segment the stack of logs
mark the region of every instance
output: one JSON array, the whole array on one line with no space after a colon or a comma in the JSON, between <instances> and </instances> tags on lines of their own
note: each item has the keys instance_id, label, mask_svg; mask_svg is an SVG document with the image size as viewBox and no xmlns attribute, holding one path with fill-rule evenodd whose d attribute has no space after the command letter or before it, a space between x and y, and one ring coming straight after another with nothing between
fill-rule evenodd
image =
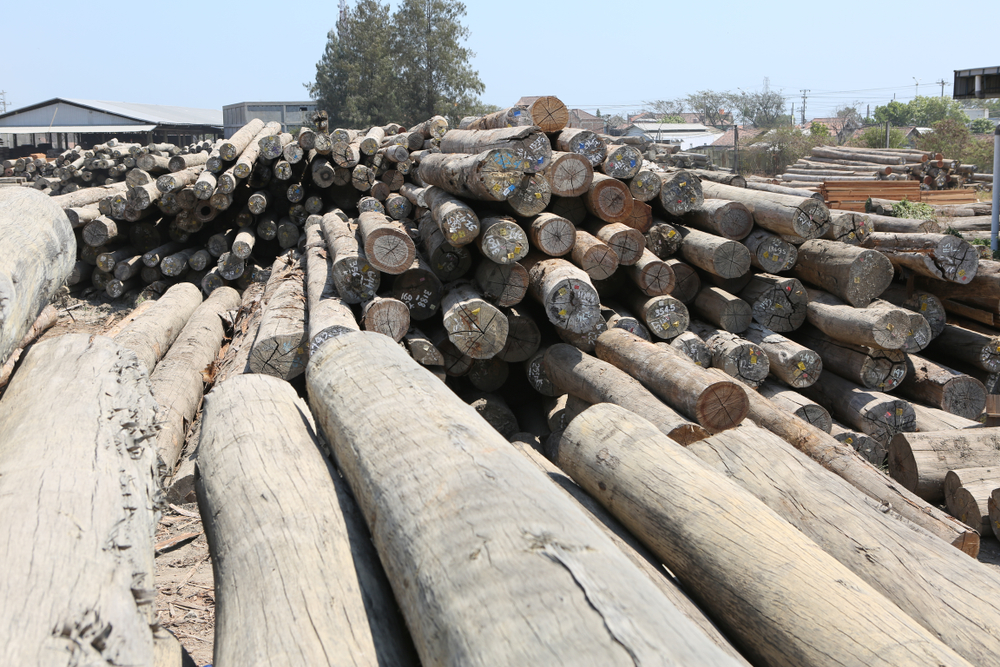
<instances>
[{"instance_id":1,"label":"stack of logs","mask_svg":"<svg viewBox=\"0 0 1000 667\"><path fill-rule=\"evenodd\" d=\"M918 231L874 231L870 216L829 209L817 199L704 180L692 171L654 166L636 149L566 125L558 99L544 97L449 129L440 116L417 125L329 131L321 122L294 138L256 120L213 149L206 161L111 194L96 187L71 200L0 191L0 301L12 304L0 325L0 363L29 339L34 318L73 268L74 225L82 262L99 264L88 280L100 288L119 265L149 270L163 296L143 303L110 337L61 336L26 352L0 404L0 476L58 457L55 475L103 490L98 544L137 544L154 510L152 472L170 488L195 476L180 463L187 425L196 417L206 377L215 382L201 415L197 490L218 574L217 662L262 663L293 648L304 657L355 651L392 663L456 664L533 664L558 656L562 664L746 664L731 639L754 664L995 664L1000 651L1000 578L961 553L977 554L979 534L928 503L948 483L980 500L992 473L956 469L942 447L977 466L999 469L990 429L978 428L988 392L999 391L1000 331L954 319L940 299L952 292L1000 304L1000 263L984 261L958 237ZM141 663L143 611L102 624L86 616L59 625L11 600L20 624L0 623L35 649L60 641ZM42 549L22 549L69 511L61 494L43 494L33 471L21 492L0 495L18 548L0 556L30 592L80 580L71 567L58 582L36 583ZM148 563L129 562L122 595L147 596ZM86 464L62 452L63 442L100 443L100 465ZM45 420L71 404L73 422L58 433ZM315 595L345 602L317 605L305 630L299 620ZM102 225L109 236L100 254L86 241ZM692 604L659 569L667 565L698 605ZM309 406L287 382L304 374ZM10 247L40 248L37 255L11 259ZM123 606L105 595L97 619ZM85 418L96 375L95 419ZM321 430L340 473L322 452ZM132 628L126 652L118 627ZM895 483L873 467L887 462ZM275 543L274 529L294 536Z\"/></svg>"},{"instance_id":2,"label":"stack of logs","mask_svg":"<svg viewBox=\"0 0 1000 667\"><path fill-rule=\"evenodd\" d=\"M784 186L799 188L816 188L824 182L841 181L911 180L920 182L921 190L941 190L959 188L967 184L981 181L976 165L966 165L941 155L915 149L897 148L878 149L843 146L819 146L812 148L809 157L800 159L785 170L781 177Z\"/></svg>"}]
</instances>

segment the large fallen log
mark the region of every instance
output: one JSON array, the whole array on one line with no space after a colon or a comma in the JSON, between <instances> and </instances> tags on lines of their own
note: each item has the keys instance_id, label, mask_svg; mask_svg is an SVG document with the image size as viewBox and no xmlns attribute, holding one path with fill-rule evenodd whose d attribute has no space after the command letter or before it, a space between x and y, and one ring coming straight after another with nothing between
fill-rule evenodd
<instances>
[{"instance_id":1,"label":"large fallen log","mask_svg":"<svg viewBox=\"0 0 1000 667\"><path fill-rule=\"evenodd\" d=\"M553 445L552 459L657 554L723 627L747 649L751 659L770 665L828 665L832 662L857 665L938 664L967 664L888 600L740 486L710 468L657 431L649 422L617 406L601 403L578 415ZM720 505L742 507L741 517L728 520L716 514L725 526L705 524L704 518ZM739 552L739 557L719 558L708 555ZM877 614L880 623L873 625L867 614Z\"/></svg>"},{"instance_id":2,"label":"large fallen log","mask_svg":"<svg viewBox=\"0 0 1000 667\"><path fill-rule=\"evenodd\" d=\"M540 660L557 665L633 665L635 661L714 665L735 664L672 605L578 507L550 486L550 482L444 385L421 368L388 338L354 331L331 340L311 359L307 376L311 406L372 533L372 537L423 664L464 665L535 664ZM366 378L364 392L347 391L362 376ZM624 631L625 609L643 609L642 615L628 614L628 631ZM411 410L414 418L384 419L385 414L404 415ZM431 502L435 511L413 512Z\"/></svg>"},{"instance_id":3,"label":"large fallen log","mask_svg":"<svg viewBox=\"0 0 1000 667\"><path fill-rule=\"evenodd\" d=\"M760 394L771 401L780 409L792 414L822 431L829 433L832 427L832 419L829 412L817 403L779 383L767 381L762 383L758 389Z\"/></svg>"},{"instance_id":4,"label":"large fallen log","mask_svg":"<svg viewBox=\"0 0 1000 667\"><path fill-rule=\"evenodd\" d=\"M979 256L973 247L961 238L947 234L897 234L881 232L876 232L866 237L863 247L877 249L891 261L894 267L905 268L928 278L968 285L974 278L978 270Z\"/></svg>"},{"instance_id":5,"label":"large fallen log","mask_svg":"<svg viewBox=\"0 0 1000 667\"><path fill-rule=\"evenodd\" d=\"M558 392L571 394L592 404L604 402L613 403L629 409L647 419L675 441L685 445L708 436L708 432L702 426L688 421L679 414L658 399L637 380L611 364L586 354L568 344L557 344L548 348L545 354L544 363L547 376Z\"/></svg>"},{"instance_id":6,"label":"large fallen log","mask_svg":"<svg viewBox=\"0 0 1000 667\"><path fill-rule=\"evenodd\" d=\"M986 389L980 381L970 376L910 353L906 358L906 373L899 388L899 393L906 397L941 409L947 412L972 420L978 419L986 405Z\"/></svg>"},{"instance_id":7,"label":"large fallen log","mask_svg":"<svg viewBox=\"0 0 1000 667\"><path fill-rule=\"evenodd\" d=\"M0 191L0 367L16 348L56 291L69 277L76 261L77 245L73 230L61 205L34 189L17 187L2 187Z\"/></svg>"},{"instance_id":8,"label":"large fallen log","mask_svg":"<svg viewBox=\"0 0 1000 667\"><path fill-rule=\"evenodd\" d=\"M886 257L877 251L857 247L834 241L816 239L803 243L798 249L798 257L792 272L799 279L833 294L855 307L865 307L888 287L894 275L892 264Z\"/></svg>"},{"instance_id":9,"label":"large fallen log","mask_svg":"<svg viewBox=\"0 0 1000 667\"><path fill-rule=\"evenodd\" d=\"M621 369L639 381L670 406L700 424L712 433L734 427L745 418L748 403L747 392L740 384L710 373L689 363L677 363L679 359L688 359L668 346L660 347L621 329L611 329L598 336L595 351L598 358Z\"/></svg>"},{"instance_id":10,"label":"large fallen log","mask_svg":"<svg viewBox=\"0 0 1000 667\"><path fill-rule=\"evenodd\" d=\"M796 196L757 191L707 181L702 184L705 197L740 202L752 212L755 224L777 234L808 239L814 239L823 236L830 223L830 214L824 203L808 196Z\"/></svg>"},{"instance_id":11,"label":"large fallen log","mask_svg":"<svg viewBox=\"0 0 1000 667\"><path fill-rule=\"evenodd\" d=\"M36 319L17 347L9 356L6 362L0 365L0 389L6 386L12 376L18 361L27 348L33 343L47 330L55 325L58 319L58 313L54 306L50 304L45 307Z\"/></svg>"},{"instance_id":12,"label":"large fallen log","mask_svg":"<svg viewBox=\"0 0 1000 667\"><path fill-rule=\"evenodd\" d=\"M887 350L901 349L905 343L909 326L909 317L905 310L882 308L877 309L855 308L842 302L832 295L819 290L807 289L808 300L807 311L807 321L828 336L839 341Z\"/></svg>"},{"instance_id":13,"label":"large fallen log","mask_svg":"<svg viewBox=\"0 0 1000 667\"><path fill-rule=\"evenodd\" d=\"M171 478L182 453L188 426L192 423L203 396L204 383L219 352L223 341L224 331L222 318L227 312L236 310L240 304L240 294L230 287L220 287L214 291L192 314L167 352L150 375L154 396L159 404L155 422L157 427L156 446L161 475L166 481Z\"/></svg>"},{"instance_id":14,"label":"large fallen log","mask_svg":"<svg viewBox=\"0 0 1000 667\"><path fill-rule=\"evenodd\" d=\"M950 471L946 474L944 486L945 504L951 514L968 525L973 526L984 536L995 535L996 531L991 520L989 506L993 491L1000 488L1000 466L965 468Z\"/></svg>"},{"instance_id":15,"label":"large fallen log","mask_svg":"<svg viewBox=\"0 0 1000 667\"><path fill-rule=\"evenodd\" d=\"M995 467L1000 465L1000 428L973 428L914 433L900 433L894 436L889 444L889 472L903 487L930 502L940 502L944 497L944 482L948 471L962 468L977 467Z\"/></svg>"},{"instance_id":16,"label":"large fallen log","mask_svg":"<svg viewBox=\"0 0 1000 667\"><path fill-rule=\"evenodd\" d=\"M290 252L275 259L262 301L261 323L249 357L249 366L252 372L264 373L288 380L303 373L308 359L309 345L305 313L306 299L302 261L295 252Z\"/></svg>"},{"instance_id":17,"label":"large fallen log","mask_svg":"<svg viewBox=\"0 0 1000 667\"><path fill-rule=\"evenodd\" d=\"M751 276L746 286L738 292L739 297L751 305L752 316L755 322L776 332L783 333L798 329L805 322L808 302L806 291L802 284L795 278L778 276L765 273L759 273Z\"/></svg>"},{"instance_id":18,"label":"large fallen log","mask_svg":"<svg viewBox=\"0 0 1000 667\"><path fill-rule=\"evenodd\" d=\"M0 608L0 643L6 663L21 665L118 664L152 665L154 650L152 605L155 595L152 537L156 524L155 513L159 488L154 478L153 417L156 408L145 370L133 354L102 335L67 334L33 345L0 402L0 476L3 480L0 508L5 518L0 533L0 588L5 603Z\"/></svg>"},{"instance_id":19,"label":"large fallen log","mask_svg":"<svg viewBox=\"0 0 1000 667\"><path fill-rule=\"evenodd\" d=\"M218 664L282 663L290 654L307 664L327 664L335 654L353 665L415 665L419 663L368 532L346 484L322 452L310 411L288 383L265 375L241 375L206 395L198 452L198 499L213 560L216 602L214 661ZM274 575L261 578L262 570Z\"/></svg>"},{"instance_id":20,"label":"large fallen log","mask_svg":"<svg viewBox=\"0 0 1000 667\"><path fill-rule=\"evenodd\" d=\"M899 350L884 350L860 345L856 345L832 338L811 327L796 332L795 339L819 355L825 368L831 372L869 389L884 391L890 391L897 388L905 376L907 369L906 354Z\"/></svg>"},{"instance_id":21,"label":"large fallen log","mask_svg":"<svg viewBox=\"0 0 1000 667\"><path fill-rule=\"evenodd\" d=\"M435 185L455 195L486 201L503 201L510 197L521 182L523 170L517 167L520 161L508 149L492 149L476 155L436 153L425 156L420 162L417 174L421 182L427 185Z\"/></svg>"},{"instance_id":22,"label":"large fallen log","mask_svg":"<svg viewBox=\"0 0 1000 667\"><path fill-rule=\"evenodd\" d=\"M747 340L759 346L766 355L769 373L795 389L809 386L816 382L823 370L821 356L814 351L771 330L758 324L751 324L742 334Z\"/></svg>"},{"instance_id":23,"label":"large fallen log","mask_svg":"<svg viewBox=\"0 0 1000 667\"><path fill-rule=\"evenodd\" d=\"M182 282L171 287L142 314L126 326L121 332L114 336L115 342L133 351L147 370L151 374L156 365L174 342L196 309L202 302L201 291L192 283Z\"/></svg>"},{"instance_id":24,"label":"large fallen log","mask_svg":"<svg viewBox=\"0 0 1000 667\"><path fill-rule=\"evenodd\" d=\"M750 253L745 246L737 241L727 239L712 233L707 233L693 228L677 225L676 228L682 237L680 252L681 256L685 261L721 278L737 278L747 273L751 263Z\"/></svg>"},{"instance_id":25,"label":"large fallen log","mask_svg":"<svg viewBox=\"0 0 1000 667\"><path fill-rule=\"evenodd\" d=\"M976 367L988 372L995 373L1000 372L1000 336L993 333L985 333L952 324L946 324L940 334L935 338L927 349L927 356L946 362L952 360L958 360Z\"/></svg>"},{"instance_id":26,"label":"large fallen log","mask_svg":"<svg viewBox=\"0 0 1000 667\"><path fill-rule=\"evenodd\" d=\"M703 231L737 241L742 240L751 232L754 224L751 211L744 205L740 203L721 199L705 199L703 204L685 214L682 218L687 225L697 228Z\"/></svg>"},{"instance_id":27,"label":"large fallen log","mask_svg":"<svg viewBox=\"0 0 1000 667\"><path fill-rule=\"evenodd\" d=\"M821 375L818 381L809 387L803 388L802 393L827 408L838 420L862 431L883 444L888 444L895 434L916 431L916 419L913 407L907 401L879 392L866 389L833 373L828 372Z\"/></svg>"},{"instance_id":28,"label":"large fallen log","mask_svg":"<svg viewBox=\"0 0 1000 667\"><path fill-rule=\"evenodd\" d=\"M455 129L449 130L440 140L441 153L478 154L495 149L506 149L515 157L514 168L527 173L535 173L543 171L551 161L552 147L548 137L536 127L530 126L510 127L486 130L471 130Z\"/></svg>"},{"instance_id":29,"label":"large fallen log","mask_svg":"<svg viewBox=\"0 0 1000 667\"><path fill-rule=\"evenodd\" d=\"M994 590L1000 581L994 571L958 552L902 518L891 509L887 512L845 481L826 473L815 463L772 434L748 423L693 445L689 450L710 466L732 479L809 537L828 553L897 605L904 612L974 665L996 664L1000 639L1000 609L988 591ZM954 594L943 597L940 591L950 591Z\"/></svg>"}]
</instances>

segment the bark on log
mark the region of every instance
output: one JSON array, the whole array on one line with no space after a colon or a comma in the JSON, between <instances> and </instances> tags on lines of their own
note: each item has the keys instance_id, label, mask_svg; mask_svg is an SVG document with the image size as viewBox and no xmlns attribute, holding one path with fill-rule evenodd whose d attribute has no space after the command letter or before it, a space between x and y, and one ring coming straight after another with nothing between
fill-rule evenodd
<instances>
[{"instance_id":1,"label":"bark on log","mask_svg":"<svg viewBox=\"0 0 1000 667\"><path fill-rule=\"evenodd\" d=\"M996 574L901 518L896 512L879 507L845 481L825 473L814 463L772 434L748 424L698 443L689 450L710 466L738 483L895 604L910 617L973 664L995 664L1000 637L996 623L1000 609L985 591L993 589L998 581ZM939 593L944 590L955 591L955 598L944 599Z\"/></svg>"},{"instance_id":2,"label":"bark on log","mask_svg":"<svg viewBox=\"0 0 1000 667\"><path fill-rule=\"evenodd\" d=\"M261 324L249 356L249 366L252 372L262 373L289 380L304 372L308 360L309 342L306 328L304 272L301 261L293 252L277 257L272 266L262 303Z\"/></svg>"},{"instance_id":3,"label":"bark on log","mask_svg":"<svg viewBox=\"0 0 1000 667\"><path fill-rule=\"evenodd\" d=\"M618 180L600 173L595 173L589 189L582 197L583 202L590 213L609 223L619 222L626 223L631 215L634 200L627 186Z\"/></svg>"},{"instance_id":4,"label":"bark on log","mask_svg":"<svg viewBox=\"0 0 1000 667\"><path fill-rule=\"evenodd\" d=\"M478 154L488 151L500 149L509 151L513 157L512 167L525 173L537 173L543 171L551 161L552 147L548 137L535 126L493 129L489 130L463 130L459 129L449 130L441 140L440 148L443 154Z\"/></svg>"},{"instance_id":5,"label":"bark on log","mask_svg":"<svg viewBox=\"0 0 1000 667\"><path fill-rule=\"evenodd\" d=\"M752 214L746 206L738 202L728 201L720 199L705 199L703 204L683 215L683 220L685 224L705 232L736 241L744 239L752 230L754 224Z\"/></svg>"},{"instance_id":6,"label":"bark on log","mask_svg":"<svg viewBox=\"0 0 1000 667\"><path fill-rule=\"evenodd\" d=\"M498 306L503 307L513 306L521 302L526 294L529 286L529 273L520 263L504 264L498 264L487 259L483 259L477 267L475 275L475 283L484 298Z\"/></svg>"},{"instance_id":7,"label":"bark on log","mask_svg":"<svg viewBox=\"0 0 1000 667\"><path fill-rule=\"evenodd\" d=\"M945 504L951 514L964 523L974 527L984 536L994 535L994 528L990 518L989 502L993 491L1000 488L1000 467L979 467L951 470L946 475L944 486Z\"/></svg>"},{"instance_id":8,"label":"bark on log","mask_svg":"<svg viewBox=\"0 0 1000 667\"><path fill-rule=\"evenodd\" d=\"M141 316L137 318L114 337L115 342L135 353L143 366L151 375L155 367L178 337L192 315L202 302L201 291L190 283L182 282L171 287Z\"/></svg>"},{"instance_id":9,"label":"bark on log","mask_svg":"<svg viewBox=\"0 0 1000 667\"><path fill-rule=\"evenodd\" d=\"M281 663L291 657L306 664L329 664L333 655L353 665L420 664L363 520L344 481L323 454L310 411L288 383L267 376L246 375L226 383L206 396L199 448L197 494L213 559L217 600L214 660L219 664ZM259 577L260 571L273 572L273 577ZM275 475L285 482L270 486ZM301 619L309 619L305 629L299 627Z\"/></svg>"},{"instance_id":10,"label":"bark on log","mask_svg":"<svg viewBox=\"0 0 1000 667\"><path fill-rule=\"evenodd\" d=\"M940 502L944 497L944 481L949 470L973 467L995 467L1000 465L1000 428L975 428L971 429L953 429L933 432L901 433L893 437L889 444L889 472L903 487L930 502Z\"/></svg>"},{"instance_id":11,"label":"bark on log","mask_svg":"<svg viewBox=\"0 0 1000 667\"><path fill-rule=\"evenodd\" d=\"M613 365L589 355L568 344L558 344L550 347L545 352L544 363L547 376L558 392L570 394L590 403L612 403L629 409L648 420L668 437L684 445L707 437L709 433L705 428L686 419L658 399L637 380Z\"/></svg>"},{"instance_id":12,"label":"bark on log","mask_svg":"<svg viewBox=\"0 0 1000 667\"><path fill-rule=\"evenodd\" d=\"M826 292L807 288L808 301L807 312L807 321L827 335L839 341L887 350L900 349L904 346L910 325L909 316L901 309L878 308L872 309L851 307Z\"/></svg>"},{"instance_id":13,"label":"bark on log","mask_svg":"<svg viewBox=\"0 0 1000 667\"><path fill-rule=\"evenodd\" d=\"M398 342L402 340L410 326L410 312L406 303L394 298L377 297L363 304L362 309L361 323L364 330L383 334Z\"/></svg>"},{"instance_id":14,"label":"bark on log","mask_svg":"<svg viewBox=\"0 0 1000 667\"><path fill-rule=\"evenodd\" d=\"M907 355L899 350L885 350L857 345L832 338L813 328L808 328L796 333L795 339L818 354L827 370L867 388L882 391L891 391L897 388L903 380L907 372Z\"/></svg>"},{"instance_id":15,"label":"bark on log","mask_svg":"<svg viewBox=\"0 0 1000 667\"><path fill-rule=\"evenodd\" d=\"M733 427L741 422L746 415L748 403L747 392L738 383L722 379L689 363L677 363L683 357L676 351L647 342L623 330L609 330L598 337L595 351L598 358L620 368L641 382L669 405L700 424L711 432L718 432Z\"/></svg>"},{"instance_id":16,"label":"bark on log","mask_svg":"<svg viewBox=\"0 0 1000 667\"><path fill-rule=\"evenodd\" d=\"M710 273L727 279L741 277L749 271L751 262L749 250L741 243L685 226L677 225L676 228L682 237L680 255L686 261Z\"/></svg>"},{"instance_id":17,"label":"bark on log","mask_svg":"<svg viewBox=\"0 0 1000 667\"><path fill-rule=\"evenodd\" d=\"M642 257L642 252L645 247L645 237L639 231L620 223L608 223L592 218L584 224L585 231L610 247L617 257L619 265L633 265Z\"/></svg>"},{"instance_id":18,"label":"bark on log","mask_svg":"<svg viewBox=\"0 0 1000 667\"><path fill-rule=\"evenodd\" d=\"M703 205L705 197L701 181L697 176L690 172L681 170L666 173L661 175L661 188L657 202L669 215L680 216Z\"/></svg>"},{"instance_id":19,"label":"bark on log","mask_svg":"<svg viewBox=\"0 0 1000 667\"><path fill-rule=\"evenodd\" d=\"M473 242L480 232L480 222L472 208L446 191L437 187L431 186L423 189L422 196L434 220L447 242L453 246L458 247Z\"/></svg>"},{"instance_id":20,"label":"bark on log","mask_svg":"<svg viewBox=\"0 0 1000 667\"><path fill-rule=\"evenodd\" d=\"M762 271L772 274L781 272L792 268L797 261L798 249L778 236L759 228L749 234L743 241L750 253L752 265Z\"/></svg>"},{"instance_id":21,"label":"bark on log","mask_svg":"<svg viewBox=\"0 0 1000 667\"><path fill-rule=\"evenodd\" d=\"M333 264L332 268L334 284L339 295L349 304L361 303L374 297L380 285L382 274L368 262L363 243L352 229L334 211L323 215L321 224L327 244L327 251Z\"/></svg>"},{"instance_id":22,"label":"bark on log","mask_svg":"<svg viewBox=\"0 0 1000 667\"><path fill-rule=\"evenodd\" d=\"M555 257L563 256L571 251L575 242L576 229L572 222L561 216L551 212L543 212L531 221L526 230L531 246L550 256Z\"/></svg>"},{"instance_id":23,"label":"bark on log","mask_svg":"<svg viewBox=\"0 0 1000 667\"><path fill-rule=\"evenodd\" d=\"M646 239L646 247L657 257L661 259L667 259L676 253L680 247L682 238L674 226L656 219L645 235Z\"/></svg>"},{"instance_id":24,"label":"bark on log","mask_svg":"<svg viewBox=\"0 0 1000 667\"><path fill-rule=\"evenodd\" d=\"M712 367L722 370L725 374L735 378L752 387L758 387L766 378L769 371L769 361L767 355L760 346L735 334L695 321L690 324L691 331L700 336L705 342L707 349L712 355Z\"/></svg>"},{"instance_id":25,"label":"bark on log","mask_svg":"<svg viewBox=\"0 0 1000 667\"><path fill-rule=\"evenodd\" d=\"M831 221L830 225L822 237L823 239L839 241L847 244L856 245L862 244L867 237L874 231L874 225L867 214L849 211L830 210Z\"/></svg>"},{"instance_id":26,"label":"bark on log","mask_svg":"<svg viewBox=\"0 0 1000 667\"><path fill-rule=\"evenodd\" d=\"M624 267L626 274L640 290L644 294L649 297L658 296L672 293L676 284L676 278L669 262L662 261L646 248L639 259L634 265Z\"/></svg>"},{"instance_id":27,"label":"bark on log","mask_svg":"<svg viewBox=\"0 0 1000 667\"><path fill-rule=\"evenodd\" d=\"M703 188L706 197L740 202L751 210L756 224L777 234L795 236L805 239L815 239L823 236L830 224L830 213L824 203L807 196L798 197L787 195L758 191L710 182L705 182Z\"/></svg>"},{"instance_id":28,"label":"bark on log","mask_svg":"<svg viewBox=\"0 0 1000 667\"><path fill-rule=\"evenodd\" d=\"M415 257L415 247L414 242L399 223L378 212L363 212L358 219L358 231L364 242L364 249L367 260L380 272L396 275L411 267Z\"/></svg>"},{"instance_id":29,"label":"bark on log","mask_svg":"<svg viewBox=\"0 0 1000 667\"><path fill-rule=\"evenodd\" d=\"M523 265L528 271L532 296L543 305L549 321L556 326L580 334L589 331L600 318L600 299L587 273L562 259L550 258L533 252L524 260Z\"/></svg>"},{"instance_id":30,"label":"bark on log","mask_svg":"<svg viewBox=\"0 0 1000 667\"><path fill-rule=\"evenodd\" d=\"M511 196L521 182L523 170L517 167L518 162L513 153L506 149L492 149L476 155L452 154L441 153L428 155L421 160L417 174L423 185L435 185L457 196L489 201L502 201Z\"/></svg>"},{"instance_id":31,"label":"bark on log","mask_svg":"<svg viewBox=\"0 0 1000 667\"><path fill-rule=\"evenodd\" d=\"M220 287L195 309L175 341L150 375L153 393L159 404L155 421L158 431L155 441L161 477L165 480L172 478L183 449L188 426L193 422L202 400L206 373L210 375L213 362L217 359L224 338L223 315L238 308L241 302L239 293L228 287Z\"/></svg>"},{"instance_id":32,"label":"bark on log","mask_svg":"<svg viewBox=\"0 0 1000 667\"><path fill-rule=\"evenodd\" d=\"M622 665L647 660L709 665L734 664L673 607L579 509L549 486L549 482L444 386L421 369L391 340L354 332L329 342L311 362L307 380L311 405L362 510L423 664L462 665L529 664L542 660L561 665ZM427 503L425 473L434 469L436 508L429 521L415 521L412 508ZM360 403L344 388L363 375L371 377L372 389ZM420 420L388 420L379 415L419 405ZM627 634L618 629L616 618L627 609L645 609L641 617L630 616ZM481 601L469 606L469 592L482 591ZM461 443L441 434L461 431ZM489 561L509 564L505 572L491 566ZM484 535L488 536L489 558L484 557ZM502 617L508 622L498 625L489 620Z\"/></svg>"},{"instance_id":33,"label":"bark on log","mask_svg":"<svg viewBox=\"0 0 1000 667\"><path fill-rule=\"evenodd\" d=\"M869 390L832 373L823 373L814 385L802 389L802 393L827 408L833 416L842 422L862 431L883 444L888 444L896 434L916 431L916 419L913 408L907 401L879 392Z\"/></svg>"},{"instance_id":34,"label":"bark on log","mask_svg":"<svg viewBox=\"0 0 1000 667\"><path fill-rule=\"evenodd\" d=\"M881 232L875 232L868 236L863 243L864 247L877 249L891 261L894 267L909 269L918 274L934 279L968 285L976 275L979 261L978 254L970 244L962 239L948 234L896 234Z\"/></svg>"},{"instance_id":35,"label":"bark on log","mask_svg":"<svg viewBox=\"0 0 1000 667\"><path fill-rule=\"evenodd\" d=\"M822 431L830 433L832 425L832 419L829 412L817 403L794 391L782 384L766 381L759 386L758 390L761 395L770 400L780 409L792 414Z\"/></svg>"},{"instance_id":36,"label":"bark on log","mask_svg":"<svg viewBox=\"0 0 1000 667\"><path fill-rule=\"evenodd\" d=\"M717 287L704 287L695 298L692 304L692 310L707 321L729 332L739 333L745 330L750 324L752 316L751 306L741 299Z\"/></svg>"},{"instance_id":37,"label":"bark on log","mask_svg":"<svg viewBox=\"0 0 1000 667\"><path fill-rule=\"evenodd\" d=\"M28 353L0 402L0 469L5 491L0 498L4 518L0 551L0 588L5 602L0 610L0 637L5 663L22 665L113 664L153 664L154 647L152 603L155 597L152 539L159 488L154 479L153 416L156 406L146 373L133 354L103 336L68 334L37 343Z\"/></svg>"},{"instance_id":38,"label":"bark on log","mask_svg":"<svg viewBox=\"0 0 1000 667\"><path fill-rule=\"evenodd\" d=\"M563 433L554 447L553 460L648 545L759 663L774 665L827 665L833 662L871 665L968 664L870 586L742 488L711 469L663 436L647 421L615 405L597 405L580 414ZM729 522L724 531L705 527L703 518L722 497L727 505L745 507L755 520ZM706 558L706 554L738 548L743 558ZM881 621L875 629L867 615L876 610ZM817 632L815 618L823 618L824 632Z\"/></svg>"},{"instance_id":39,"label":"bark on log","mask_svg":"<svg viewBox=\"0 0 1000 667\"><path fill-rule=\"evenodd\" d=\"M906 356L906 374L899 388L899 393L907 398L933 406L950 413L975 421L982 414L986 404L986 389L979 380L911 353Z\"/></svg>"},{"instance_id":40,"label":"bark on log","mask_svg":"<svg viewBox=\"0 0 1000 667\"><path fill-rule=\"evenodd\" d=\"M469 282L460 282L449 287L442 300L443 323L449 339L460 352L473 359L490 359L502 350L505 344L508 331L507 318L496 307L484 300Z\"/></svg>"},{"instance_id":41,"label":"bark on log","mask_svg":"<svg viewBox=\"0 0 1000 667\"><path fill-rule=\"evenodd\" d=\"M802 244L798 249L798 257L792 272L799 279L821 288L856 307L865 307L891 284L894 273L892 264L885 256L878 252L828 240L816 239Z\"/></svg>"},{"instance_id":42,"label":"bark on log","mask_svg":"<svg viewBox=\"0 0 1000 667\"><path fill-rule=\"evenodd\" d=\"M938 357L944 360L956 359L992 373L1000 372L1000 335L987 334L951 324L946 324L941 334L934 339L928 350L929 356Z\"/></svg>"},{"instance_id":43,"label":"bark on log","mask_svg":"<svg viewBox=\"0 0 1000 667\"><path fill-rule=\"evenodd\" d=\"M307 224L305 257L308 339L310 352L320 344L324 338L340 328L357 329L358 325L348 302L339 295L336 284L333 259L321 235L321 224Z\"/></svg>"},{"instance_id":44,"label":"bark on log","mask_svg":"<svg viewBox=\"0 0 1000 667\"><path fill-rule=\"evenodd\" d=\"M604 162L607 152L607 147L603 140L592 131L579 128L569 128L561 131L556 137L554 147L559 151L576 153L586 157L594 169Z\"/></svg>"},{"instance_id":45,"label":"bark on log","mask_svg":"<svg viewBox=\"0 0 1000 667\"><path fill-rule=\"evenodd\" d=\"M553 195L564 197L577 197L588 191L594 175L594 167L586 157L577 153L554 151L551 157L551 161L542 173L548 182Z\"/></svg>"},{"instance_id":46,"label":"bark on log","mask_svg":"<svg viewBox=\"0 0 1000 667\"><path fill-rule=\"evenodd\" d=\"M31 188L5 187L0 189L0 366L4 363L23 338L41 312L70 275L76 261L77 243L73 230L61 206L45 195Z\"/></svg>"},{"instance_id":47,"label":"bark on log","mask_svg":"<svg viewBox=\"0 0 1000 667\"><path fill-rule=\"evenodd\" d=\"M769 373L794 388L801 388L810 386L818 379L823 369L823 363L819 354L759 324L752 324L742 333L746 339L758 345L767 356Z\"/></svg>"}]
</instances>

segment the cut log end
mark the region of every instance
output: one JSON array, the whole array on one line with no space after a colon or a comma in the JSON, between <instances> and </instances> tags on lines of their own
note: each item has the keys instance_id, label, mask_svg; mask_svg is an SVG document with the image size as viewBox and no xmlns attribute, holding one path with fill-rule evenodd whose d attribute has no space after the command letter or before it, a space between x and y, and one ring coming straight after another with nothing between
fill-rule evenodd
<instances>
[{"instance_id":1,"label":"cut log end","mask_svg":"<svg viewBox=\"0 0 1000 667\"><path fill-rule=\"evenodd\" d=\"M726 430L743 421L749 410L749 400L744 389L732 382L719 382L711 385L704 391L698 399L696 410L697 421L710 432L715 433Z\"/></svg>"}]
</instances>

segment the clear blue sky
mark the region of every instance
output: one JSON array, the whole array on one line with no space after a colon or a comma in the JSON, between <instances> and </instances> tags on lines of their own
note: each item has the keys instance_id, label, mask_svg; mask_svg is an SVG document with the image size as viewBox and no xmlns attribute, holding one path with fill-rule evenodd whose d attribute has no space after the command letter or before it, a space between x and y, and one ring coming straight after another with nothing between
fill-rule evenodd
<instances>
[{"instance_id":1,"label":"clear blue sky","mask_svg":"<svg viewBox=\"0 0 1000 667\"><path fill-rule=\"evenodd\" d=\"M483 101L507 106L523 95L555 94L570 106L610 114L640 110L646 100L678 97L701 89L758 90L767 76L771 88L784 93L800 115L801 89L808 89L807 118L832 116L837 106L858 100L876 106L894 98L905 101L915 96L915 78L921 94L940 94L942 77L949 96L954 69L1000 65L996 28L986 4L948 6L926 0L900 2L846 1L813 5L800 2L736 3L537 1L508 12L502 3L469 0L465 24L470 30L469 46L477 53L473 63L486 87ZM0 83L10 109L60 97L214 108L239 101L308 99L302 83L311 80L337 13L337 0L274 3L207 0L139 3L116 0L9 1L4 2Z\"/></svg>"}]
</instances>

